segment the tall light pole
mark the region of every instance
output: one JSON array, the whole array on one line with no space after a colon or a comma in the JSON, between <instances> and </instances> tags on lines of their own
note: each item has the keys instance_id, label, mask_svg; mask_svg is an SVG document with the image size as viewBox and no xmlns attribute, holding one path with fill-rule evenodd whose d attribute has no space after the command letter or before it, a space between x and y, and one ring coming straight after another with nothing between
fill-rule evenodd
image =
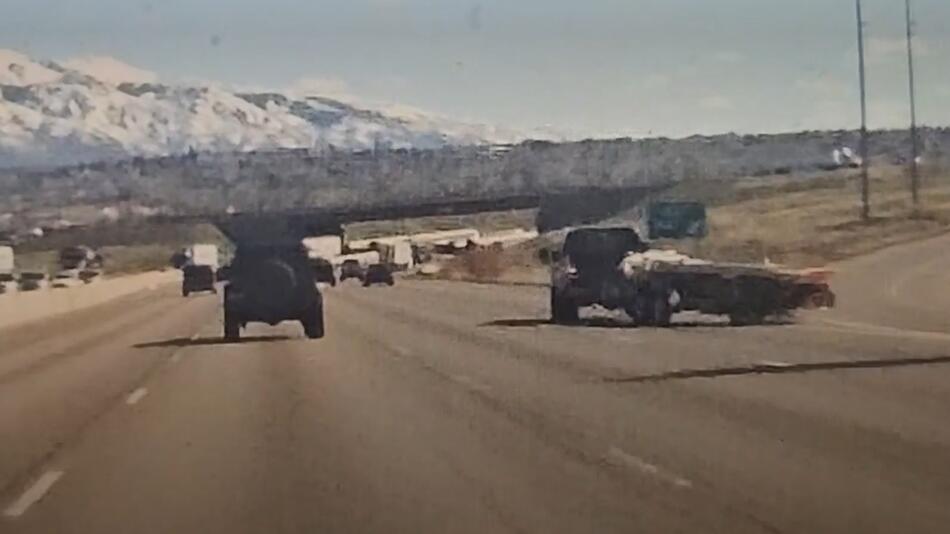
<instances>
[{"instance_id":1,"label":"tall light pole","mask_svg":"<svg viewBox=\"0 0 950 534\"><path fill-rule=\"evenodd\" d=\"M913 23L911 7L911 0L905 0L907 43L909 82L910 108L911 125L910 130L912 151L911 158L911 190L913 203L915 208L919 205L919 179L918 156L919 152L916 113L915 77L914 70L913 43Z\"/></svg>"},{"instance_id":2,"label":"tall light pole","mask_svg":"<svg viewBox=\"0 0 950 534\"><path fill-rule=\"evenodd\" d=\"M866 221L870 218L869 195L869 168L868 145L867 116L865 59L864 42L864 24L861 0L856 0L858 39L859 69L861 115L861 136L859 149L861 160L861 199L862 203L861 218Z\"/></svg>"}]
</instances>

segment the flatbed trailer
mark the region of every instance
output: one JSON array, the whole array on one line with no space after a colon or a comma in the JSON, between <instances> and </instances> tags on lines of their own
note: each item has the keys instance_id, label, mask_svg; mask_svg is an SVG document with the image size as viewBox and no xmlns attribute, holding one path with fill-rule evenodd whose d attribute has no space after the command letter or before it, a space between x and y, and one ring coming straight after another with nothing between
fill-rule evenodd
<instances>
[{"instance_id":1,"label":"flatbed trailer","mask_svg":"<svg viewBox=\"0 0 950 534\"><path fill-rule=\"evenodd\" d=\"M760 265L708 262L670 251L650 249L631 228L588 228L571 231L562 249L552 260L551 303L552 320L557 323L577 322L580 307L597 306L612 310L622 309L640 326L668 326L675 312L689 311L728 316L734 325L760 324L768 317L786 315L799 308L833 307L836 300L828 282L831 273L825 269L792 270L766 264Z\"/></svg>"},{"instance_id":2,"label":"flatbed trailer","mask_svg":"<svg viewBox=\"0 0 950 534\"><path fill-rule=\"evenodd\" d=\"M670 313L682 311L695 311L706 314L728 315L733 325L746 325L762 323L767 317L785 315L800 308L829 308L835 306L835 296L828 283L830 272L822 270L787 270L766 266L734 264L679 264L658 262L643 270L637 270L628 279L637 288L634 293L636 299L670 298ZM661 312L653 321L666 322L661 305Z\"/></svg>"}]
</instances>

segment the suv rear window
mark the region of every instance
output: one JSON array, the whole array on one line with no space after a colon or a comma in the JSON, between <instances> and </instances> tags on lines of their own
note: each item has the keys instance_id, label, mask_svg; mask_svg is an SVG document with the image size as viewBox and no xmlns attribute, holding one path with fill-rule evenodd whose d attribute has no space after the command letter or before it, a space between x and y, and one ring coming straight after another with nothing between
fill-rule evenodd
<instances>
[{"instance_id":1,"label":"suv rear window","mask_svg":"<svg viewBox=\"0 0 950 534\"><path fill-rule=\"evenodd\" d=\"M564 246L564 253L573 258L587 256L594 256L604 258L612 258L616 257L618 261L626 254L632 252L642 252L647 248L635 230L628 228L611 228L609 229L586 229L576 230L568 234Z\"/></svg>"}]
</instances>

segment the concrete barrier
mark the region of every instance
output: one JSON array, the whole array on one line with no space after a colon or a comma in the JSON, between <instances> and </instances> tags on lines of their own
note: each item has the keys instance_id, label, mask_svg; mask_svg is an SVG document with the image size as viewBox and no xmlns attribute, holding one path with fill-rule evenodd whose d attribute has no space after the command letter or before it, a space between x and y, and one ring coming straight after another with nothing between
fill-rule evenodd
<instances>
[{"instance_id":1,"label":"concrete barrier","mask_svg":"<svg viewBox=\"0 0 950 534\"><path fill-rule=\"evenodd\" d=\"M162 271L115 277L109 277L96 280L89 284L70 288L45 289L27 292L19 292L0 295L0 329L27 323L41 319L84 309L144 290L154 289L181 280L180 271Z\"/></svg>"}]
</instances>

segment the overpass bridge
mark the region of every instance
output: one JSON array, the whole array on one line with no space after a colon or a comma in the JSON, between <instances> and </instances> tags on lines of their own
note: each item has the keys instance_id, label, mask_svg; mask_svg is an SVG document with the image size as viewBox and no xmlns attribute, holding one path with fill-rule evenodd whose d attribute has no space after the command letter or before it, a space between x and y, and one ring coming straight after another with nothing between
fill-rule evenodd
<instances>
[{"instance_id":1,"label":"overpass bridge","mask_svg":"<svg viewBox=\"0 0 950 534\"><path fill-rule=\"evenodd\" d=\"M370 221L407 219L436 216L454 216L503 211L537 209L537 227L542 232L574 225L594 223L635 207L651 194L668 187L641 187L605 188L583 187L516 195L504 195L473 198L447 196L436 199L426 199L415 202L376 204L370 203L337 207L257 212L198 214L165 217L164 220L206 222L216 225L235 244L268 243L273 245L296 244L304 237L318 235L343 235L345 224Z\"/></svg>"}]
</instances>

